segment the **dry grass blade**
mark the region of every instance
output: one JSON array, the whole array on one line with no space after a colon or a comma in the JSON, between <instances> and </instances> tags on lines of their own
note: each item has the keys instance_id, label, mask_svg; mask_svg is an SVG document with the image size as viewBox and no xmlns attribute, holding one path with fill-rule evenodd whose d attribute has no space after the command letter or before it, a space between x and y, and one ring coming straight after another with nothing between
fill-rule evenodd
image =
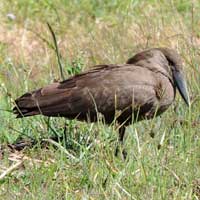
<instances>
[{"instance_id":1,"label":"dry grass blade","mask_svg":"<svg viewBox=\"0 0 200 200\"><path fill-rule=\"evenodd\" d=\"M17 169L21 166L22 166L22 165L24 161L25 160L21 160L11 166L0 175L0 180L2 180L13 171Z\"/></svg>"},{"instance_id":2,"label":"dry grass blade","mask_svg":"<svg viewBox=\"0 0 200 200\"><path fill-rule=\"evenodd\" d=\"M164 131L159 144L158 145L158 149L159 149L163 146L166 133L165 131Z\"/></svg>"},{"instance_id":3,"label":"dry grass blade","mask_svg":"<svg viewBox=\"0 0 200 200\"><path fill-rule=\"evenodd\" d=\"M181 181L180 177L171 169L166 166L163 167L172 174L178 183L182 182Z\"/></svg>"},{"instance_id":4,"label":"dry grass blade","mask_svg":"<svg viewBox=\"0 0 200 200\"><path fill-rule=\"evenodd\" d=\"M130 198L134 200L136 200L136 198L135 198L127 191L118 183L115 184L123 191L124 195L125 194Z\"/></svg>"},{"instance_id":5,"label":"dry grass blade","mask_svg":"<svg viewBox=\"0 0 200 200\"><path fill-rule=\"evenodd\" d=\"M77 160L75 161L79 160L71 154L60 144L51 139L43 139L43 141L48 142L52 144L58 148L62 151L69 157L72 159Z\"/></svg>"}]
</instances>

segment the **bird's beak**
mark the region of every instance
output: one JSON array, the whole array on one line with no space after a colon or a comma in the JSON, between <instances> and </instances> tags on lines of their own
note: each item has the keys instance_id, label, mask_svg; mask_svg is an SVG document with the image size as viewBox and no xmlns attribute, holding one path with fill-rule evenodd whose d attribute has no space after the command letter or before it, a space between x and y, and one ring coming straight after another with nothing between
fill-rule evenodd
<instances>
[{"instance_id":1,"label":"bird's beak","mask_svg":"<svg viewBox=\"0 0 200 200\"><path fill-rule=\"evenodd\" d=\"M190 106L190 102L189 95L186 82L183 75L180 71L175 71L177 70L173 71L173 75L176 87L178 88L179 92L187 105Z\"/></svg>"}]
</instances>

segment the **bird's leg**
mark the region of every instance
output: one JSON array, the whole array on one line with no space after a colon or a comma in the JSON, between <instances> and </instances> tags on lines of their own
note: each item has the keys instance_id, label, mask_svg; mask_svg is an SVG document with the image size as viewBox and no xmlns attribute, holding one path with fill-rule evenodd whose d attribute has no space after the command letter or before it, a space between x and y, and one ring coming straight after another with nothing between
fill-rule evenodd
<instances>
[{"instance_id":1,"label":"bird's leg","mask_svg":"<svg viewBox=\"0 0 200 200\"><path fill-rule=\"evenodd\" d=\"M123 143L123 139L125 134L125 128L126 130L125 126L120 126L119 131L119 140L122 144Z\"/></svg>"},{"instance_id":2,"label":"bird's leg","mask_svg":"<svg viewBox=\"0 0 200 200\"><path fill-rule=\"evenodd\" d=\"M119 132L118 130L119 133L118 144L115 151L115 156L119 156L118 155L120 149L123 151L121 151L124 158L125 159L126 159L127 153L123 148L123 141L125 133L125 131L126 127L122 125L122 126L119 127Z\"/></svg>"}]
</instances>

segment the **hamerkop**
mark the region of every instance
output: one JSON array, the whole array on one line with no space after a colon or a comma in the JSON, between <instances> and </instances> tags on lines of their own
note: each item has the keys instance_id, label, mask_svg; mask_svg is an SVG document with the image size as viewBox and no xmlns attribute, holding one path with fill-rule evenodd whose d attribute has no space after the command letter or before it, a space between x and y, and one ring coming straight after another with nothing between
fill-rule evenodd
<instances>
[{"instance_id":1,"label":"hamerkop","mask_svg":"<svg viewBox=\"0 0 200 200\"><path fill-rule=\"evenodd\" d=\"M180 56L175 50L166 48L154 48L139 53L128 60L126 64L118 65L101 65L95 66L95 68L69 78L67 80L57 83L53 83L42 88L26 93L15 101L16 105L13 109L18 118L42 114L40 115L59 117L65 117L69 119L74 119L91 122L97 121L99 114L103 117L105 123L110 124L114 121L119 125L119 140L122 142L126 126L137 120L149 119L162 113L171 105L174 100L177 87L186 104L189 105L189 98L185 80L183 74L182 62Z\"/></svg>"}]
</instances>

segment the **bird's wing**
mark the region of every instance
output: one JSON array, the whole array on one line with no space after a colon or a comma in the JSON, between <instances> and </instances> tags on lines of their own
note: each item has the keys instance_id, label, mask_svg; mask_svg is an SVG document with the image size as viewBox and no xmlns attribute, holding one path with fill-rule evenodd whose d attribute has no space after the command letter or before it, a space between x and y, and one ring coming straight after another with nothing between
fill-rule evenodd
<instances>
[{"instance_id":1,"label":"bird's wing","mask_svg":"<svg viewBox=\"0 0 200 200\"><path fill-rule=\"evenodd\" d=\"M131 106L136 109L140 106L146 113L152 106L156 107L158 101L157 97L156 88L158 84L158 81L155 77L154 73L142 67L131 65L120 65L118 66L100 66L95 69L70 78L60 83L54 83L35 91L23 95L23 96L16 100L16 106L14 109L18 116L18 117L39 114L43 114L49 116L64 116L72 118L81 114L85 117L87 112L94 113L99 112L105 115L113 114L117 110L123 110Z\"/></svg>"}]
</instances>

